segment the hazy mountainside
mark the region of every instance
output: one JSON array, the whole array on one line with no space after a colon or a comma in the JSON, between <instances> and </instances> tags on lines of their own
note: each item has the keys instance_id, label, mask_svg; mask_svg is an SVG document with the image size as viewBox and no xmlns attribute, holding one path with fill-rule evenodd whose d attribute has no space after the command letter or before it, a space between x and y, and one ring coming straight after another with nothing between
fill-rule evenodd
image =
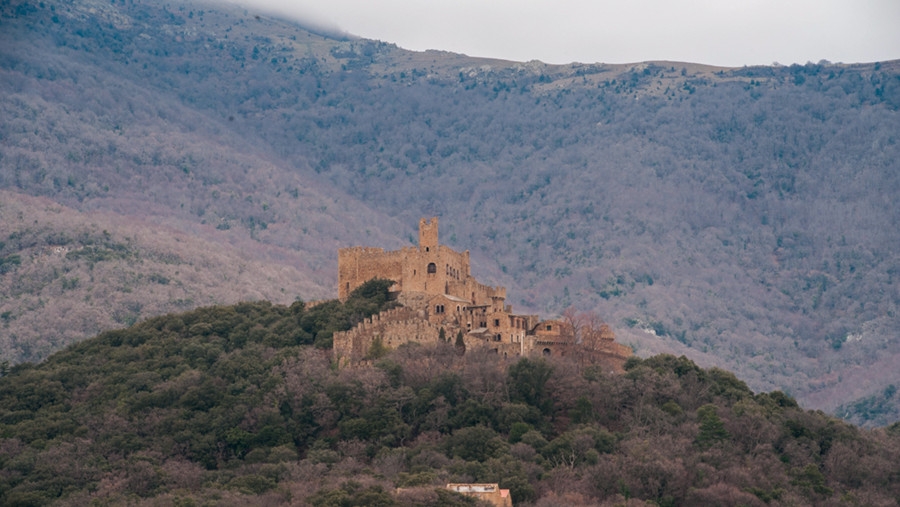
<instances>
[{"instance_id":1,"label":"hazy mountainside","mask_svg":"<svg viewBox=\"0 0 900 507\"><path fill-rule=\"evenodd\" d=\"M389 231L391 222L335 190L279 169L247 140L147 86L124 79L113 70L96 70L97 61L82 62L35 38L36 48L22 42L11 23L30 10L22 3L12 18L3 18L3 49L33 49L48 76L34 78L2 65L0 180L5 191L0 196L0 256L4 261L0 300L2 361L40 360L61 346L154 315L215 303L231 303L248 299L266 299L280 303L333 297L335 251L341 246L369 241L387 242L370 223L376 222ZM48 6L49 12L77 14L87 4ZM84 247L114 251L99 258L83 255ZM52 198L64 207L24 197L25 193ZM14 53L4 52L4 63L18 66Z\"/></svg>"},{"instance_id":2,"label":"hazy mountainside","mask_svg":"<svg viewBox=\"0 0 900 507\"><path fill-rule=\"evenodd\" d=\"M486 282L506 285L517 308L553 314L568 306L598 310L639 353L660 346L676 347L701 360L734 368L754 389L781 387L820 408L865 406L866 419L885 423L900 417L892 390L900 360L898 337L900 210L893 200L900 194L900 63L801 66L725 69L675 63L561 66L482 60L440 52L411 53L385 43L324 35L255 13L218 5L142 2L7 2L2 8L0 60L2 103L0 185L19 192L46 196L75 207L149 216L169 226L246 235L258 243L300 250L312 280L331 291L336 247L358 243L393 248L404 244L420 216L440 215L443 242L472 252L476 274ZM660 339L649 342L641 330L651 330Z\"/></svg>"},{"instance_id":3,"label":"hazy mountainside","mask_svg":"<svg viewBox=\"0 0 900 507\"><path fill-rule=\"evenodd\" d=\"M58 352L39 365L17 365L0 380L0 499L4 505L177 505L444 506L476 505L474 501L444 490L448 482L490 482L508 489L516 506L701 505L721 506L840 505L896 506L900 495L900 424L866 431L816 411L805 411L782 392L754 394L731 373L715 368L702 369L686 358L665 355L627 361L625 374L603 372L599 367L565 358L509 360L474 349L460 355L453 344L407 345L393 351L373 350L369 364L337 370L326 357L331 335L388 306L388 282L378 281L360 287L344 304L332 300L307 309L301 302L286 306L260 302L206 308L149 319L127 329L110 331Z\"/></svg>"},{"instance_id":4,"label":"hazy mountainside","mask_svg":"<svg viewBox=\"0 0 900 507\"><path fill-rule=\"evenodd\" d=\"M164 314L202 305L261 299L288 305L300 294L329 296L299 268L257 260L265 256L293 261L298 267L303 265L303 257L295 252L270 247L250 246L258 251L252 256L243 254L240 247L207 240L170 228L144 222L137 218L96 212L78 212L47 200L0 191L0 294L0 346L4 353L3 360L13 362L41 360L64 346L93 336L104 330L133 324L143 316Z\"/></svg>"}]
</instances>

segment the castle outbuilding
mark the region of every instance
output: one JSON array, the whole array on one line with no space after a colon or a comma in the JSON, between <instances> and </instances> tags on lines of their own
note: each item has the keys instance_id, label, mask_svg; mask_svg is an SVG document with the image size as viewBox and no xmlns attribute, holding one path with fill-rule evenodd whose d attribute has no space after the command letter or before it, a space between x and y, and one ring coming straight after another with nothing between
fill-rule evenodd
<instances>
[{"instance_id":1,"label":"castle outbuilding","mask_svg":"<svg viewBox=\"0 0 900 507\"><path fill-rule=\"evenodd\" d=\"M368 247L343 248L338 251L338 298L344 302L354 289L374 278L393 280L390 290L402 307L373 316L346 332L334 333L334 354L339 363L345 365L365 360L373 350L384 347L393 348L408 342L435 343L441 339L452 341L460 334L468 350L481 349L507 357L535 355L565 355L575 346L573 333L568 332L564 321L540 321L537 315L515 314L506 302L506 288L483 285L471 276L469 251L458 252L438 242L438 221L437 217L419 220L419 246L392 251ZM614 343L610 334L601 348L594 347L589 353L605 358L620 368L625 358L631 355L630 348Z\"/></svg>"},{"instance_id":2,"label":"castle outbuilding","mask_svg":"<svg viewBox=\"0 0 900 507\"><path fill-rule=\"evenodd\" d=\"M489 484L487 483L450 483L445 487L449 490L468 496L476 498L495 507L513 507L512 500L508 489L501 489L498 483Z\"/></svg>"}]
</instances>

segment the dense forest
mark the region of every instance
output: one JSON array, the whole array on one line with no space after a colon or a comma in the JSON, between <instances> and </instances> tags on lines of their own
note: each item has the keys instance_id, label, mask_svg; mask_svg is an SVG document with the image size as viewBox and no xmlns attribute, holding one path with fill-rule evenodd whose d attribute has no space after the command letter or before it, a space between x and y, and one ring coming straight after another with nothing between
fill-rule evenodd
<instances>
[{"instance_id":1,"label":"dense forest","mask_svg":"<svg viewBox=\"0 0 900 507\"><path fill-rule=\"evenodd\" d=\"M506 286L516 308L552 316L570 307L601 314L640 356L661 350L677 351L704 365L731 368L755 390L782 389L803 402L860 423L883 426L900 419L896 372L900 366L899 255L900 191L900 62L829 63L730 69L675 62L552 65L486 60L436 51L416 53L382 42L326 33L229 5L185 2L13 0L0 7L0 187L16 193L48 198L80 212L103 210L127 219L136 217L228 246L255 260L297 269L306 279L271 287L304 300L332 292L337 247L358 244L392 248L409 244L420 216L441 216L442 240L457 250L471 249L476 276L487 283ZM37 306L25 298L0 298L3 326L34 320L59 298ZM1 238L0 269L7 278L33 261L33 251ZM175 309L173 300L136 307L123 317L103 320L116 326ZM43 359L50 348L2 350L9 361ZM52 342L56 347L91 335L87 329ZM99 298L88 301L100 311L122 307ZM236 268L223 258L222 273ZM194 298L188 309L209 302Z\"/></svg>"},{"instance_id":2,"label":"dense forest","mask_svg":"<svg viewBox=\"0 0 900 507\"><path fill-rule=\"evenodd\" d=\"M629 359L624 375L577 361L523 358L506 361L474 349L462 354L451 343L372 351L371 360L361 367L335 369L329 358L330 335L392 304L386 295L389 282L374 281L359 288L344 304L332 300L308 307L300 301L286 307L262 302L205 308L153 318L124 330L110 331L56 353L39 365L19 364L0 377L0 503L7 505L81 505L90 504L168 505L453 506L474 505L473 500L442 489L449 482L496 482L509 489L516 505L552 506L647 505L773 506L782 505L896 505L900 499L900 425L865 431L817 411L806 411L782 391L755 394L731 373L716 368L702 369L687 358L668 355Z\"/></svg>"}]
</instances>

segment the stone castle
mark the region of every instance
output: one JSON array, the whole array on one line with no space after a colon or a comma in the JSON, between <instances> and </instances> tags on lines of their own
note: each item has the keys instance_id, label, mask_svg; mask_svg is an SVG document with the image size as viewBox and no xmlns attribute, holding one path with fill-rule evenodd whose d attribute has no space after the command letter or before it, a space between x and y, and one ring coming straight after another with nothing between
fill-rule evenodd
<instances>
[{"instance_id":1,"label":"stone castle","mask_svg":"<svg viewBox=\"0 0 900 507\"><path fill-rule=\"evenodd\" d=\"M373 278L388 279L394 282L389 290L402 306L373 316L349 331L336 333L333 338L335 358L342 365L357 363L371 356L374 347L393 348L409 342L434 343L441 339L455 341L461 335L467 350L482 348L505 357L541 355L566 355L574 351L573 334L564 320L540 320L537 315L516 314L506 302L506 288L483 285L471 276L469 251L458 252L438 243L438 218L423 219L419 223L419 245L386 252L382 248L356 247L340 249L338 253L338 298L344 302L353 290ZM614 342L614 334L606 326L604 331L590 350L579 350L618 370L631 353L631 349Z\"/></svg>"}]
</instances>

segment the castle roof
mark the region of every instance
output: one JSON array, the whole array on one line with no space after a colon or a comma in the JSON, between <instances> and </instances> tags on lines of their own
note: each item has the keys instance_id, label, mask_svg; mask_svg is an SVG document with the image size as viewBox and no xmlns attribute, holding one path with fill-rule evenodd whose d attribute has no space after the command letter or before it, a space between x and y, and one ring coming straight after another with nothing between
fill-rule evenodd
<instances>
[{"instance_id":1,"label":"castle roof","mask_svg":"<svg viewBox=\"0 0 900 507\"><path fill-rule=\"evenodd\" d=\"M463 303L469 303L470 301L466 299L459 297L447 294L444 294L443 297L444 297L451 301Z\"/></svg>"}]
</instances>

